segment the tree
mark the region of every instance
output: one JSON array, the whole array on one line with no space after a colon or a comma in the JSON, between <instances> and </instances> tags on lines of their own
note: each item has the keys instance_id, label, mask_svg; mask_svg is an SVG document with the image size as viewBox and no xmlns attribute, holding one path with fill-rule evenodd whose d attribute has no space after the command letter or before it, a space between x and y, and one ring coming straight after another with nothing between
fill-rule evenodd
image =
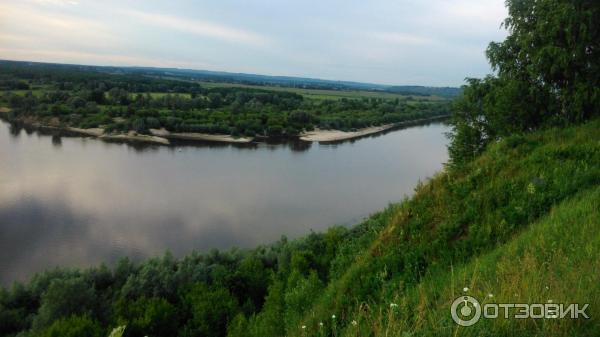
<instances>
[{"instance_id":1,"label":"tree","mask_svg":"<svg viewBox=\"0 0 600 337\"><path fill-rule=\"evenodd\" d=\"M520 81L530 86L539 87L543 93L551 93L555 100L548 100L544 97L531 103L563 120L571 122L582 121L599 112L600 106L600 39L600 2L593 0L579 0L575 1L559 0L508 0L509 17L503 23L510 33L506 40L500 43L491 43L487 51L487 55L493 68L498 71L500 77Z\"/></svg>"},{"instance_id":2,"label":"tree","mask_svg":"<svg viewBox=\"0 0 600 337\"><path fill-rule=\"evenodd\" d=\"M187 304L190 315L190 319L184 328L183 333L184 336L225 336L227 331L227 327L229 323L238 312L238 306L237 302L227 289L220 287L210 287L203 283L199 283L192 288L184 297L184 302Z\"/></svg>"},{"instance_id":3,"label":"tree","mask_svg":"<svg viewBox=\"0 0 600 337\"><path fill-rule=\"evenodd\" d=\"M460 165L467 162L481 152L490 141L516 133L525 132L549 125L563 125L580 122L600 114L600 24L600 2L591 0L507 0L509 16L503 23L510 33L504 42L490 44L487 50L487 57L498 76L489 76L482 80L468 79L462 95L454 103L453 128L449 150L451 165Z\"/></svg>"},{"instance_id":4,"label":"tree","mask_svg":"<svg viewBox=\"0 0 600 337\"><path fill-rule=\"evenodd\" d=\"M62 318L56 321L39 335L41 337L99 337L104 336L103 330L98 322L93 320L87 316L71 316L66 318Z\"/></svg>"},{"instance_id":5,"label":"tree","mask_svg":"<svg viewBox=\"0 0 600 337\"><path fill-rule=\"evenodd\" d=\"M175 307L165 300L161 298L146 298L142 297L134 301L128 301L123 299L118 302L115 310L119 324L126 325L125 336L153 336L157 337L162 336L171 336L175 334L177 329L178 323Z\"/></svg>"},{"instance_id":6,"label":"tree","mask_svg":"<svg viewBox=\"0 0 600 337\"><path fill-rule=\"evenodd\" d=\"M96 304L96 295L94 289L80 277L68 279L56 279L52 281L41 297L41 304L37 315L33 323L34 329L38 329L47 327L58 319L80 314L93 314Z\"/></svg>"}]
</instances>

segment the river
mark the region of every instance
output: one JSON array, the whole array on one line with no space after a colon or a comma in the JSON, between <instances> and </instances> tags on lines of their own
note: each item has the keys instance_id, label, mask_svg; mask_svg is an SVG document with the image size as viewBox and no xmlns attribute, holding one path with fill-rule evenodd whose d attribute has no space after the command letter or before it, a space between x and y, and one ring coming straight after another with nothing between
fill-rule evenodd
<instances>
[{"instance_id":1,"label":"river","mask_svg":"<svg viewBox=\"0 0 600 337\"><path fill-rule=\"evenodd\" d=\"M182 144L170 147L108 143L95 139L46 135L0 122L0 277L0 284L7 285L16 280L25 281L37 272L56 267L83 267L113 262L125 255L135 260L162 255L167 249L178 257L190 252L237 247L245 248L276 241L283 235L293 238L334 225L351 225L411 193L419 180L432 176L447 160L447 124L431 123L337 144L294 142L279 144L258 143L247 146Z\"/></svg>"}]
</instances>

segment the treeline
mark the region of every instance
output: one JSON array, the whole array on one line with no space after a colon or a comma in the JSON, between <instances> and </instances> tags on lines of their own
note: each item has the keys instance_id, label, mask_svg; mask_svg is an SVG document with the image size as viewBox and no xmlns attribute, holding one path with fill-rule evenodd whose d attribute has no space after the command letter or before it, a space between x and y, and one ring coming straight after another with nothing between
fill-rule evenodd
<instances>
[{"instance_id":1,"label":"treeline","mask_svg":"<svg viewBox=\"0 0 600 337\"><path fill-rule=\"evenodd\" d=\"M307 307L331 278L336 277L348 266L352 242L373 230L376 220L367 225L362 225L350 230L340 227L332 228L325 233L313 233L302 239L291 241L283 238L275 244L248 251L236 250L225 252L213 251L207 254L192 253L179 261L169 254L137 264L125 259L118 262L114 268L103 266L86 270L59 269L38 274L26 285L16 283L9 290L0 288L0 336L106 336L114 327L126 325L125 336L247 336L250 319L255 329L266 329L270 331L255 331L253 335L283 336L286 325L299 321Z\"/></svg>"},{"instance_id":2,"label":"treeline","mask_svg":"<svg viewBox=\"0 0 600 337\"><path fill-rule=\"evenodd\" d=\"M10 63L0 63L0 67L3 71L0 77L0 90L4 91L3 100L13 109L12 118L30 116L65 125L85 128L102 127L111 132L125 132L131 130L141 133L148 133L150 129L164 128L174 132L195 132L253 136L294 136L303 131L316 128L347 130L449 114L449 102L404 97L395 99L365 98L330 100L310 100L295 92L261 90L246 88L224 87L206 88L197 83L155 78L139 75L122 75L102 73L70 66Z\"/></svg>"},{"instance_id":3,"label":"treeline","mask_svg":"<svg viewBox=\"0 0 600 337\"><path fill-rule=\"evenodd\" d=\"M468 79L461 97L455 101L452 143L449 149L451 160L454 165L461 165L473 159L484 150L489 143L511 135L553 126L565 126L580 123L600 114L600 24L600 2L588 0L578 1L554 0L507 0L509 15L503 24L510 34L503 42L489 44L486 54L497 75L491 75L481 79Z\"/></svg>"}]
</instances>

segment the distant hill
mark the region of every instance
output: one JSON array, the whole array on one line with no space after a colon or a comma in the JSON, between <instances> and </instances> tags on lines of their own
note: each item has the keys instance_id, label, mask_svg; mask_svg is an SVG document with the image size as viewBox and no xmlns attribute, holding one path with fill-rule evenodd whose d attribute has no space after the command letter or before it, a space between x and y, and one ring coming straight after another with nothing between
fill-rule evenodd
<instances>
[{"instance_id":1,"label":"distant hill","mask_svg":"<svg viewBox=\"0 0 600 337\"><path fill-rule=\"evenodd\" d=\"M437 87L415 86L391 86L386 89L386 91L402 94L411 95L437 96L449 98L456 97L462 92L462 88L450 87Z\"/></svg>"},{"instance_id":2,"label":"distant hill","mask_svg":"<svg viewBox=\"0 0 600 337\"><path fill-rule=\"evenodd\" d=\"M62 64L0 60L0 63L15 63L28 64L32 66L39 65L54 65L58 67L75 67L82 70L89 70L101 72L128 74L142 74L151 76L170 77L185 80L233 83L256 85L263 85L310 89L379 91L421 96L438 96L448 98L456 97L461 89L449 87L407 86L396 86L348 81L338 81L301 77L265 75L216 71L173 68L139 67L123 67Z\"/></svg>"}]
</instances>

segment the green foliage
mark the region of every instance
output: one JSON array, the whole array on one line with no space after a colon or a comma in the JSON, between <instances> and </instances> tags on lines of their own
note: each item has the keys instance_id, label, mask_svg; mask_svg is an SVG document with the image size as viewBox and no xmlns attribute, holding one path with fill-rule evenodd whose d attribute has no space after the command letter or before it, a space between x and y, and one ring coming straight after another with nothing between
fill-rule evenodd
<instances>
[{"instance_id":1,"label":"green foliage","mask_svg":"<svg viewBox=\"0 0 600 337\"><path fill-rule=\"evenodd\" d=\"M228 326L228 330L227 337L247 337L251 334L248 329L248 322L244 314L240 314L236 315L232 321Z\"/></svg>"},{"instance_id":2,"label":"green foliage","mask_svg":"<svg viewBox=\"0 0 600 337\"><path fill-rule=\"evenodd\" d=\"M470 79L454 106L452 141L449 149L452 164L461 165L476 157L492 141L517 133L530 131L541 127L579 123L600 114L600 32L597 23L600 19L600 4L596 1L532 0L508 0L509 17L503 22L510 35L502 42L489 44L487 56L498 76L489 76L484 79Z\"/></svg>"},{"instance_id":3,"label":"green foliage","mask_svg":"<svg viewBox=\"0 0 600 337\"><path fill-rule=\"evenodd\" d=\"M90 287L82 277L67 279L55 279L51 281L48 287L41 296L41 302L38 313L33 323L34 329L43 329L59 318L77 314L91 314L97 306L97 299L94 289Z\"/></svg>"},{"instance_id":4,"label":"green foliage","mask_svg":"<svg viewBox=\"0 0 600 337\"><path fill-rule=\"evenodd\" d=\"M350 92L345 96L321 96L314 98L311 90L282 90L276 87L244 86L207 86L194 82L156 78L139 75L117 75L67 66L39 65L32 69L28 64L0 62L0 70L9 83L27 80L37 88L44 88L34 91L12 91L13 84L2 86L3 81L0 77L0 90L4 90L4 99L12 109L11 120L29 120L33 118L42 123L86 128L101 127L109 132L124 133L132 130L146 135L152 129L164 128L172 132L188 132L277 137L293 137L304 131L317 128L349 130L377 125L402 122L445 115L449 114L449 99L406 96L399 100L399 95L387 93L361 92Z\"/></svg>"},{"instance_id":5,"label":"green foliage","mask_svg":"<svg viewBox=\"0 0 600 337\"><path fill-rule=\"evenodd\" d=\"M69 317L56 320L46 329L36 336L43 337L101 337L105 336L104 332L99 323L86 316L69 316Z\"/></svg>"},{"instance_id":6,"label":"green foliage","mask_svg":"<svg viewBox=\"0 0 600 337\"><path fill-rule=\"evenodd\" d=\"M384 329L393 313L389 304L398 304L405 294L419 294L419 286L424 280L440 274L447 276L451 275L451 266L462 265L511 240L518 233L550 212L552 207L584 190L600 186L600 121L595 120L582 126L563 129L553 129L524 136L513 136L491 146L483 154L458 170L450 170L419 186L413 198L393 207L371 220L375 233L364 233L366 240L355 239L357 243L348 243L351 250L347 254L338 254L339 261L332 262L332 277L297 325L287 325L287 335L302 335L298 324L307 326L307 334L320 332L318 322L328 322L327 318L335 314L337 323L345 328L348 335L354 335L351 320L369 319L373 335L385 335ZM403 324L419 331L419 317L430 317L427 311L414 315L420 304L418 300L405 309ZM455 298L448 295L436 304L448 312L448 302ZM448 289L452 284L439 281L439 289ZM323 329L333 334L333 326L325 325ZM437 330L434 324L429 331L433 336ZM383 221L383 227L376 223L377 217ZM514 288L507 284L507 292Z\"/></svg>"},{"instance_id":7,"label":"green foliage","mask_svg":"<svg viewBox=\"0 0 600 337\"><path fill-rule=\"evenodd\" d=\"M5 335L27 334L76 335L84 326L94 337L98 326L107 327L128 323L127 335L230 336L435 336L439 335L496 336L583 336L597 334L599 321L501 320L487 321L470 330L457 328L450 319L449 304L466 287L480 298L492 292L499 301L573 301L600 306L598 288L600 152L599 87L599 6L596 1L509 0L508 39L488 47L488 58L499 75L470 80L454 106L452 141L450 147L451 165L429 181L419 184L413 197L391 206L351 229L335 228L291 241L285 240L249 251L194 253L178 261L169 255L136 265L123 259L111 272L105 268L77 271L55 270L35 276L30 283L0 291L0 332ZM46 69L34 72L9 66L11 89L27 79L29 87L44 84L53 90L4 95L14 111L14 117L33 116L56 119L71 125L103 116L123 119L114 129L125 130L133 127L144 133L149 126L161 126L173 131L248 134L288 135L312 127L350 129L444 114L448 102L403 101L378 98L309 100L295 93L248 88L204 87L191 83L132 76L122 77L96 73ZM102 81L104 95L98 93Z\"/></svg>"},{"instance_id":8,"label":"green foliage","mask_svg":"<svg viewBox=\"0 0 600 337\"><path fill-rule=\"evenodd\" d=\"M126 328L126 326L124 325L122 326L121 326L114 328L111 332L108 337L122 337Z\"/></svg>"},{"instance_id":9,"label":"green foliage","mask_svg":"<svg viewBox=\"0 0 600 337\"><path fill-rule=\"evenodd\" d=\"M185 295L184 302L191 317L187 324L183 328L182 336L206 336L210 335L215 336L225 336L227 331L227 326L235 317L238 310L238 304L236 300L227 289L218 287L211 288L204 284L197 284Z\"/></svg>"},{"instance_id":10,"label":"green foliage","mask_svg":"<svg viewBox=\"0 0 600 337\"><path fill-rule=\"evenodd\" d=\"M178 323L176 308L164 299L160 298L147 298L143 297L133 301L122 299L117 302L115 310L115 315L118 323L127 326L127 330L123 336L170 336L175 331L177 331Z\"/></svg>"},{"instance_id":11,"label":"green foliage","mask_svg":"<svg viewBox=\"0 0 600 337\"><path fill-rule=\"evenodd\" d=\"M526 299L552 295L527 285L548 282L558 295L568 300L567 287L581 281L590 289L596 278L577 279L581 275L592 275L597 255L592 240L599 224L581 214L598 215L594 195L585 197L582 210L571 213L565 209L575 209L572 203L553 211L558 205L589 189L600 187L600 119L582 125L508 136L488 146L484 152L458 169L450 168L418 186L413 197L373 215L353 228L336 227L291 241L284 238L271 245L250 250L212 251L205 254L194 253L177 260L169 254L137 264L124 259L111 269L104 266L83 271L58 269L37 275L27 284L0 291L0 326L3 335L38 334L67 328L72 317L83 317L106 332L118 325L127 324L126 336L247 336L252 337L318 335L397 335L401 332L429 335L451 331L454 327L447 314L448 305L459 288L467 286L481 293L490 291L500 298L517 292ZM564 328L543 328L548 334L564 336L594 328L569 325ZM535 230L535 235L527 234L532 225L553 216L551 227ZM502 326L487 325L476 332L508 335ZM511 329L535 336L535 328L516 324ZM531 242L536 242L540 254L522 254ZM521 232L527 235L516 245L512 242ZM497 259L506 247L510 255ZM565 242L555 243L557 237L565 237ZM552 260L555 271L546 269ZM583 246L579 252L567 248ZM512 257L522 262L511 265ZM583 292L577 292L578 300L583 299Z\"/></svg>"}]
</instances>

